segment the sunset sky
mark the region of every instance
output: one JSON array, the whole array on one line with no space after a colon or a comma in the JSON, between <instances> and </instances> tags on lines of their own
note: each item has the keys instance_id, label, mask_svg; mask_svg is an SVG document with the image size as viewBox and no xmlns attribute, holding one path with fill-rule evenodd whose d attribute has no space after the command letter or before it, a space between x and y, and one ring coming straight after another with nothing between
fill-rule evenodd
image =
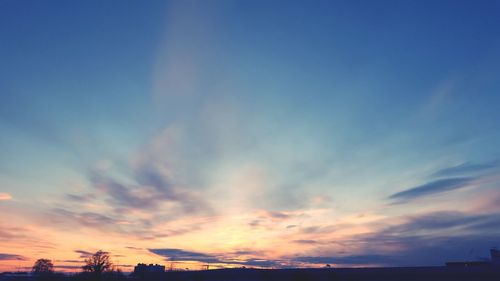
<instances>
[{"instance_id":1,"label":"sunset sky","mask_svg":"<svg viewBox=\"0 0 500 281\"><path fill-rule=\"evenodd\" d=\"M158 263L179 268L200 269L205 263L215 267L282 267L442 265L447 261L489 259L489 249L500 244L500 1L416 0L373 1L213 0L184 1L94 0L0 0L0 271L28 270L37 258L50 258L60 271L78 271L84 258L100 249L111 252L113 262L126 272L139 262Z\"/></svg>"}]
</instances>

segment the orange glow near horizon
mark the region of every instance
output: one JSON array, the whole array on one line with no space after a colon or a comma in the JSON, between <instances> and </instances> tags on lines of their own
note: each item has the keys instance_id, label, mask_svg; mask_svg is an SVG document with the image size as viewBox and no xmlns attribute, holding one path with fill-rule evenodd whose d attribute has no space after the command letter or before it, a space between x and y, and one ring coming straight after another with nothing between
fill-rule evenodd
<instances>
[{"instance_id":1,"label":"orange glow near horizon","mask_svg":"<svg viewBox=\"0 0 500 281\"><path fill-rule=\"evenodd\" d=\"M76 213L68 208L55 208L43 209L14 200L5 201L0 206L0 212L8 215L0 224L0 245L2 257L0 261L0 271L29 270L37 258L47 258L52 260L57 271L79 272L87 254L102 250L109 252L113 263L123 271L130 272L137 263L162 264L168 268L198 270L209 264L210 268L237 267L321 267L325 265L320 262L313 263L306 259L296 259L296 257L307 257L350 254L363 253L368 248L372 251L396 255L408 246L396 243L370 244L369 237L395 225L403 225L413 218L406 216L393 216L388 224L388 215L380 211L370 210L355 214L341 211L335 208L306 208L287 211L274 211L252 208L231 203L241 201L241 194L228 194L223 200L227 200L228 205L204 214L191 215L165 220L158 219L158 223L143 224L157 219L156 214L134 208L114 221L102 214L111 212L108 206L98 201L90 206L86 203L78 206L87 212ZM482 215L476 204L471 204L468 213ZM350 263L346 266L377 266L375 263ZM422 215L439 213L439 209L422 210ZM487 202L487 198L475 198L476 202ZM51 201L44 201L40 204L52 205ZM255 180L254 185L262 184L262 180ZM334 267L344 264L331 262ZM238 180L247 181L246 177ZM145 225L148 231L142 230Z\"/></svg>"},{"instance_id":2,"label":"orange glow near horizon","mask_svg":"<svg viewBox=\"0 0 500 281\"><path fill-rule=\"evenodd\" d=\"M160 233L164 231L170 235L145 240L122 233L112 233L107 230L84 227L77 230L65 227L60 229L42 225L25 225L17 229L30 234L22 238L14 238L8 243L0 241L2 252L23 256L18 259L0 261L0 271L14 271L19 269L28 270L37 258L47 258L53 261L58 271L72 272L79 271L86 256L77 251L94 252L101 249L110 252L113 262L124 271L131 271L137 263L163 264L168 268L172 266L181 269L199 269L210 263L211 268L234 267L242 267L247 260L263 261L268 260L280 260L298 253L307 252L311 245L300 244L299 240L308 239L309 235L290 225L299 225L304 228L331 215L327 210L311 210L278 213L260 210L254 213L185 219L180 219L164 224L159 224L154 231ZM182 260L169 260L148 250L157 248L172 248L210 255L225 263ZM334 234L325 229L326 233L317 233L316 238L326 241L336 239L341 235L345 238L358 232L360 228L357 223L348 226L348 222L343 222L344 228L340 234ZM16 220L13 215L9 220L1 223L8 230L7 223L14 224ZM305 263L296 263L295 266L312 266ZM181 229L179 233L172 232L174 228ZM190 229L188 232L182 234L182 229ZM260 267L256 265L246 267ZM129 226L129 222L123 226Z\"/></svg>"}]
</instances>

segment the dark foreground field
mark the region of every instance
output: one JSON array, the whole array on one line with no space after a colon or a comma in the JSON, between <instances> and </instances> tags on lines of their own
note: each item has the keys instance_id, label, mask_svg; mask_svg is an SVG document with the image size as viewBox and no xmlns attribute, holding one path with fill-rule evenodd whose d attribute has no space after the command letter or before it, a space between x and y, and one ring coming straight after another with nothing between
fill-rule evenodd
<instances>
[{"instance_id":1,"label":"dark foreground field","mask_svg":"<svg viewBox=\"0 0 500 281\"><path fill-rule=\"evenodd\" d=\"M254 281L261 280L265 281L278 280L289 281L316 280L321 281L325 280L366 281L385 281L392 280L405 281L403 280L416 281L444 281L448 280L452 281L472 281L493 280L500 281L500 268L456 268L434 267L427 267L425 268L380 268L358 269L303 269L269 270L236 269L228 270L219 270L196 272L170 272L165 280L186 281Z\"/></svg>"},{"instance_id":2,"label":"dark foreground field","mask_svg":"<svg viewBox=\"0 0 500 281\"><path fill-rule=\"evenodd\" d=\"M500 267L468 267L460 268L438 267L414 267L412 268L375 268L307 269L288 269L270 270L248 269L229 269L202 271L189 271L167 272L161 274L145 276L120 275L116 275L98 278L87 275L61 276L38 278L31 276L0 276L0 281L29 281L33 280L50 281L92 281L96 280L107 281L120 281L124 280L149 281L261 281L302 281L311 280L324 281L328 280L349 281L422 281L500 281Z\"/></svg>"}]
</instances>

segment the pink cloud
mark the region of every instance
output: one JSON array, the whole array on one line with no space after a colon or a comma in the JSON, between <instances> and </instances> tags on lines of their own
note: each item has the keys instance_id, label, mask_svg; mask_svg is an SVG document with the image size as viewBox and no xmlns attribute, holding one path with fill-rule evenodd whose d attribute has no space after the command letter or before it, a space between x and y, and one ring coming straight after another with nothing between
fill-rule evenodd
<instances>
[{"instance_id":1,"label":"pink cloud","mask_svg":"<svg viewBox=\"0 0 500 281\"><path fill-rule=\"evenodd\" d=\"M14 198L8 193L0 193L0 201L3 200L10 200Z\"/></svg>"}]
</instances>

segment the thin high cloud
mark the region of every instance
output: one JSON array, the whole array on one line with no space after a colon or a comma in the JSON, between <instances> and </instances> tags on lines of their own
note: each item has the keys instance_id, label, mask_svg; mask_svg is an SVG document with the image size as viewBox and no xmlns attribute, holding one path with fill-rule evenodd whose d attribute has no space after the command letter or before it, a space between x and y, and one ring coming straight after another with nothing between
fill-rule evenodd
<instances>
[{"instance_id":1,"label":"thin high cloud","mask_svg":"<svg viewBox=\"0 0 500 281\"><path fill-rule=\"evenodd\" d=\"M81 204L83 209L85 202L104 207L100 209L112 209L104 215L112 219L121 217L126 213L150 213L148 220L153 219L158 222L158 214L161 214L161 222L176 219L182 216L209 215L213 213L213 209L206 198L202 196L199 185L191 185L177 166L181 166L176 159L185 159L180 156L172 156L183 149L177 148L183 144L179 139L180 133L174 129L168 128L154 137L141 149L134 155L133 159L126 168L122 165L118 173L127 175L126 179L114 176L108 170L92 169L87 173L87 179L90 185L90 190L82 194L66 194L65 199ZM143 223L142 228L150 229Z\"/></svg>"},{"instance_id":2,"label":"thin high cloud","mask_svg":"<svg viewBox=\"0 0 500 281\"><path fill-rule=\"evenodd\" d=\"M381 265L387 265L393 263L398 260L394 257L380 255L353 255L349 256L341 256L337 257L329 256L305 256L297 257L292 259L293 262L305 263L325 265L326 264L334 264L351 265L349 266L358 265L374 264Z\"/></svg>"},{"instance_id":3,"label":"thin high cloud","mask_svg":"<svg viewBox=\"0 0 500 281\"><path fill-rule=\"evenodd\" d=\"M328 250L328 247L319 246L307 255L291 257L292 261L319 265L330 264L338 264L347 266L360 265L395 266L414 266L443 265L446 261L461 260L479 260L488 258L488 251L491 247L500 245L498 238L500 234L500 213L480 214L470 214L453 211L440 211L402 217L402 221L397 224L386 225L370 233L356 235L343 240L344 244L353 247L351 251Z\"/></svg>"},{"instance_id":4,"label":"thin high cloud","mask_svg":"<svg viewBox=\"0 0 500 281\"><path fill-rule=\"evenodd\" d=\"M277 267L281 265L281 262L277 260L273 260L254 258L249 258L242 260L240 258L236 259L233 259L232 256L244 255L251 254L255 254L258 252L248 251L237 251L233 253L223 255L219 255L207 254L198 252L188 251L180 249L168 249L149 249L149 251L157 255L164 257L168 261L194 261L202 263L213 263L217 264L238 265L248 266L263 267Z\"/></svg>"},{"instance_id":5,"label":"thin high cloud","mask_svg":"<svg viewBox=\"0 0 500 281\"><path fill-rule=\"evenodd\" d=\"M293 243L307 245L312 247L308 255L283 257L271 260L252 257L257 253L246 251L221 254L211 254L175 249L148 249L153 253L164 257L169 261L195 261L203 263L211 263L267 267L285 267L289 265L312 264L319 266L330 264L349 266L363 265L394 266L425 265L441 265L450 260L464 260L474 254L474 259L480 259L486 257L489 248L498 244L497 238L500 233L500 214L496 213L484 214L471 214L454 211L439 211L399 217L400 223L382 222L383 227L370 233L356 235L342 240L344 247L352 247L352 251L338 251L331 250L334 243L325 243L314 240L294 240ZM252 258L242 259L235 259L231 258L241 254L249 254ZM441 251L441 255L435 255L435 251ZM256 256L266 256L261 253Z\"/></svg>"},{"instance_id":6,"label":"thin high cloud","mask_svg":"<svg viewBox=\"0 0 500 281\"><path fill-rule=\"evenodd\" d=\"M54 208L45 214L46 220L55 225L67 228L71 228L76 226L81 227L85 227L100 230L113 231L117 231L119 228L118 220L116 220L108 216L99 213L93 212L75 212L71 211L61 208Z\"/></svg>"},{"instance_id":7,"label":"thin high cloud","mask_svg":"<svg viewBox=\"0 0 500 281\"><path fill-rule=\"evenodd\" d=\"M476 178L470 177L462 177L460 178L453 178L441 179L437 180L418 186L399 192L393 194L389 196L389 199L400 201L407 201L422 197L444 192L450 191L466 187L470 185Z\"/></svg>"},{"instance_id":8,"label":"thin high cloud","mask_svg":"<svg viewBox=\"0 0 500 281\"><path fill-rule=\"evenodd\" d=\"M86 258L92 255L93 253L87 251L81 250L76 250L73 252L80 254L80 258Z\"/></svg>"},{"instance_id":9,"label":"thin high cloud","mask_svg":"<svg viewBox=\"0 0 500 281\"><path fill-rule=\"evenodd\" d=\"M52 208L47 211L43 219L59 227L65 228L79 226L103 232L112 232L148 240L169 236L178 235L198 229L200 226L182 226L158 231L157 226L186 216L193 217L197 215L207 216L213 214L213 210L207 199L203 196L197 186L191 187L176 173L175 161L166 161L159 155L172 155L168 152L175 147L175 133L171 133L170 129L157 136L143 149L138 152L137 159L128 167L117 172L121 174L128 174L126 179L117 177L109 171L100 169L91 169L87 174L87 179L90 188L83 193L67 193L56 208ZM74 204L78 204L78 208L74 208ZM135 217L136 213L140 218Z\"/></svg>"},{"instance_id":10,"label":"thin high cloud","mask_svg":"<svg viewBox=\"0 0 500 281\"><path fill-rule=\"evenodd\" d=\"M490 171L494 169L500 168L500 160L496 160L484 163L480 163L466 162L459 165L442 169L435 172L432 176L439 177L461 176L471 174L481 173Z\"/></svg>"},{"instance_id":11,"label":"thin high cloud","mask_svg":"<svg viewBox=\"0 0 500 281\"><path fill-rule=\"evenodd\" d=\"M73 201L79 203L83 203L90 202L96 199L96 198L95 194L86 194L82 195L70 194L66 194L65 197L68 200Z\"/></svg>"},{"instance_id":12,"label":"thin high cloud","mask_svg":"<svg viewBox=\"0 0 500 281\"><path fill-rule=\"evenodd\" d=\"M308 239L299 239L291 241L294 243L306 245L315 245L322 244L322 243L316 240Z\"/></svg>"},{"instance_id":13,"label":"thin high cloud","mask_svg":"<svg viewBox=\"0 0 500 281\"><path fill-rule=\"evenodd\" d=\"M454 211L437 211L439 212L434 212L415 215L405 217L405 222L398 225L387 227L381 232L388 235L393 235L397 234L404 235L412 235L416 233L425 233L449 231L457 231L457 235L464 233L500 233L500 214L496 213L486 214L470 214Z\"/></svg>"},{"instance_id":14,"label":"thin high cloud","mask_svg":"<svg viewBox=\"0 0 500 281\"><path fill-rule=\"evenodd\" d=\"M4 192L0 193L0 201L4 201L11 200L14 198L8 193L2 193Z\"/></svg>"},{"instance_id":15,"label":"thin high cloud","mask_svg":"<svg viewBox=\"0 0 500 281\"><path fill-rule=\"evenodd\" d=\"M153 218L149 219L137 219L129 222L130 218L124 215L110 214L104 215L100 213L92 212L76 212L61 208L55 208L39 216L52 225L63 230L79 228L95 231L108 234L116 234L128 237L134 237L143 240L153 240L158 238L162 238L181 235L191 232L199 230L203 224L208 222L202 221L196 224L180 225L163 229L157 229Z\"/></svg>"},{"instance_id":16,"label":"thin high cloud","mask_svg":"<svg viewBox=\"0 0 500 281\"><path fill-rule=\"evenodd\" d=\"M278 222L282 222L291 219L295 217L301 216L304 214L298 214L290 212L284 212L264 210L257 213L260 214L254 219L249 222L248 225L253 228L269 228L273 226Z\"/></svg>"},{"instance_id":17,"label":"thin high cloud","mask_svg":"<svg viewBox=\"0 0 500 281\"><path fill-rule=\"evenodd\" d=\"M0 253L0 259L1 261L10 260L27 260L27 258L23 256L15 254Z\"/></svg>"},{"instance_id":18,"label":"thin high cloud","mask_svg":"<svg viewBox=\"0 0 500 281\"><path fill-rule=\"evenodd\" d=\"M176 213L181 212L185 214L192 214L197 213L210 212L210 208L207 202L195 192L193 192L174 187L163 180L160 177L154 170L149 170L147 178L149 179L144 185L140 184L134 185L125 185L116 180L95 174L91 177L91 181L96 189L106 195L110 205L120 209L125 209L148 210L152 211L157 210L163 204L167 202L177 204Z\"/></svg>"},{"instance_id":19,"label":"thin high cloud","mask_svg":"<svg viewBox=\"0 0 500 281\"><path fill-rule=\"evenodd\" d=\"M196 261L206 263L221 263L222 261L215 256L197 252L190 251L186 251L181 249L172 249L169 248L165 249L149 249L149 251L155 254L165 257L169 261Z\"/></svg>"},{"instance_id":20,"label":"thin high cloud","mask_svg":"<svg viewBox=\"0 0 500 281\"><path fill-rule=\"evenodd\" d=\"M15 227L1 226L0 231L0 241L7 241L14 240L19 238L26 239L25 233L26 229L18 227Z\"/></svg>"},{"instance_id":21,"label":"thin high cloud","mask_svg":"<svg viewBox=\"0 0 500 281\"><path fill-rule=\"evenodd\" d=\"M426 259L434 260L447 258L450 259L466 259L471 250L487 254L487 251L490 247L499 245L498 236L500 233L500 213L480 214L469 214L461 212L451 211L442 211L421 214L406 217L404 222L397 225L388 226L374 233L356 237L352 242L358 241L370 241L375 244L386 245L399 245L400 254L408 257L407 261L401 261L403 262L419 264L425 264ZM434 251L429 251L432 247L443 250L444 255L437 257L432 257Z\"/></svg>"}]
</instances>

